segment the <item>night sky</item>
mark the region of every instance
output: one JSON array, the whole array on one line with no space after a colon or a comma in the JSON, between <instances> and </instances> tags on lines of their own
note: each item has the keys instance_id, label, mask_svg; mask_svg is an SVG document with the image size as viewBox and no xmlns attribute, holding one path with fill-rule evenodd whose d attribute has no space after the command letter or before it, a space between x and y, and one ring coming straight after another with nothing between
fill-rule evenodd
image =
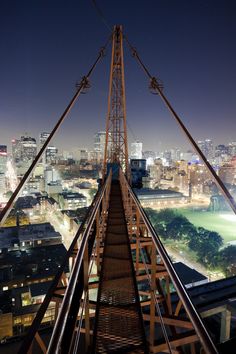
<instances>
[{"instance_id":1,"label":"night sky","mask_svg":"<svg viewBox=\"0 0 236 354\"><path fill-rule=\"evenodd\" d=\"M236 141L236 2L227 0L154 0L126 1L98 0L97 3L102 10L110 25L121 24L130 41L137 49L140 55L152 74L162 79L166 96L196 139L212 138L215 143ZM41 131L50 131L75 92L75 82L85 75L96 56L100 47L105 43L109 33L90 0L1 0L0 8L0 144L10 145L10 140L26 132L37 138ZM125 46L125 75L126 85L128 130L130 142L136 139L143 141L145 150L151 149L158 151L172 147L186 147L186 140L159 98L148 91L148 81ZM91 88L86 95L82 95L54 141L62 149L71 149L77 147L92 146L94 132L105 129L105 119L107 107L108 83L111 46L106 56L96 69L91 78Z\"/></svg>"}]
</instances>

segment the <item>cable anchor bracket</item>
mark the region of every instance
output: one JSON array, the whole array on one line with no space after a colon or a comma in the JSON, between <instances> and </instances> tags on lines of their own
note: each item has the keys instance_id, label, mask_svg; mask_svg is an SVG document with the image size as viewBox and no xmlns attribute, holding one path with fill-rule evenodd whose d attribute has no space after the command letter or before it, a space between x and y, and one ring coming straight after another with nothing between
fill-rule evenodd
<instances>
[{"instance_id":1,"label":"cable anchor bracket","mask_svg":"<svg viewBox=\"0 0 236 354\"><path fill-rule=\"evenodd\" d=\"M149 89L152 94L158 95L160 90L161 92L164 88L163 82L158 78L154 77L153 76L150 80Z\"/></svg>"},{"instance_id":2,"label":"cable anchor bracket","mask_svg":"<svg viewBox=\"0 0 236 354\"><path fill-rule=\"evenodd\" d=\"M105 52L105 46L104 46L102 47L101 48L99 54L99 55L101 58L105 57L106 53Z\"/></svg>"},{"instance_id":3,"label":"cable anchor bracket","mask_svg":"<svg viewBox=\"0 0 236 354\"><path fill-rule=\"evenodd\" d=\"M137 58L138 57L138 53L136 48L131 46L130 49L131 49L131 53L132 57Z\"/></svg>"},{"instance_id":4,"label":"cable anchor bracket","mask_svg":"<svg viewBox=\"0 0 236 354\"><path fill-rule=\"evenodd\" d=\"M75 86L78 90L81 86L83 88L83 92L82 90L81 94L86 94L90 88L91 86L91 85L87 77L85 76L83 76L80 82L76 82Z\"/></svg>"}]
</instances>

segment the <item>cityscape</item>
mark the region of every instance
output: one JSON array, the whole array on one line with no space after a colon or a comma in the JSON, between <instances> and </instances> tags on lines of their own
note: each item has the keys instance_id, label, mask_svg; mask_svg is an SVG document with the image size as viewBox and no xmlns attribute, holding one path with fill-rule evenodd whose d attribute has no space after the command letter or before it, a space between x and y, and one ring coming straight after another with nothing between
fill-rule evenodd
<instances>
[{"instance_id":1,"label":"cityscape","mask_svg":"<svg viewBox=\"0 0 236 354\"><path fill-rule=\"evenodd\" d=\"M4 2L0 16L3 32L0 41L2 56L0 67L1 84L0 107L1 128L0 133L0 352L4 354L110 354L114 353L161 354L235 354L236 338L236 209L235 61L236 7L230 0L181 2L149 1L145 3L98 1L85 2L53 0L50 4L23 0L21 6L14 0L11 5ZM138 64L135 69L130 62Z\"/></svg>"},{"instance_id":2,"label":"cityscape","mask_svg":"<svg viewBox=\"0 0 236 354\"><path fill-rule=\"evenodd\" d=\"M9 313L14 319L12 327L7 333L16 336L21 335L32 321L33 312L42 301L55 272L63 258L81 224L97 190L102 176L106 132L100 131L93 135L93 151L86 148L63 152L53 145L48 146L40 162L35 169L10 213L1 231L0 249L1 255L1 300ZM145 151L143 142L131 142L129 155L132 185L142 205L149 215L158 233L161 237L178 270L184 265L195 271L189 284L189 276L184 285L191 287L228 276L236 275L236 262L232 264L232 256L236 248L235 224L236 220L229 207L197 154L192 151L182 151L177 148L159 152ZM28 134L12 140L10 146L0 145L0 182L1 186L0 203L2 209L48 137L49 132L42 132L37 139ZM199 147L232 194L236 196L236 141L215 146L213 141L208 138L197 142ZM211 254L211 249L205 245L207 253L203 262L203 252L199 257L197 245L187 244L185 232L193 236L198 227L198 232L210 233L208 237L218 236L216 249ZM176 234L175 222L180 223L184 229L182 234ZM219 258L221 253L224 260L214 264L213 258ZM165 220L165 211L168 216L168 223L164 224L160 220ZM23 312L19 317L17 313L21 308ZM42 282L44 287L38 287ZM174 227L172 232L171 221ZM223 224L227 225L226 231Z\"/></svg>"}]
</instances>

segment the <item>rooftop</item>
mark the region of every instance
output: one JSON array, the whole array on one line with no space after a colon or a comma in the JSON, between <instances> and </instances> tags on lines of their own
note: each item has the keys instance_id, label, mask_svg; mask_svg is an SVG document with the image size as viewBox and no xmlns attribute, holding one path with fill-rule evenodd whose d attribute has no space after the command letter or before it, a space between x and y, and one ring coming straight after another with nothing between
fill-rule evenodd
<instances>
[{"instance_id":1,"label":"rooftop","mask_svg":"<svg viewBox=\"0 0 236 354\"><path fill-rule=\"evenodd\" d=\"M64 192L60 194L62 195L64 199L81 199L86 198L83 194L74 192Z\"/></svg>"},{"instance_id":2,"label":"rooftop","mask_svg":"<svg viewBox=\"0 0 236 354\"><path fill-rule=\"evenodd\" d=\"M203 275L194 269L189 267L188 266L181 262L176 262L178 263L173 263L173 265L179 276L181 280L184 284L185 285L192 283L195 283L200 281L207 280L207 277Z\"/></svg>"},{"instance_id":3,"label":"rooftop","mask_svg":"<svg viewBox=\"0 0 236 354\"><path fill-rule=\"evenodd\" d=\"M32 239L33 241L47 239L52 239L61 238L60 232L56 232L52 225L49 223L40 223L42 224L37 224L21 225L20 227L14 226L9 227L0 229L0 248L6 248L11 247L14 243L18 243L20 241L26 241Z\"/></svg>"}]
</instances>

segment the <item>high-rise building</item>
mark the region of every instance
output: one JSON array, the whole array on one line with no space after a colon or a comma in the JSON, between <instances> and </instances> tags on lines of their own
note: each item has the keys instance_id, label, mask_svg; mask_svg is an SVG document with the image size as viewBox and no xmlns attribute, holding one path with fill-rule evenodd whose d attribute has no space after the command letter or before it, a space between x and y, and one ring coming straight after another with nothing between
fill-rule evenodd
<instances>
[{"instance_id":1,"label":"high-rise building","mask_svg":"<svg viewBox=\"0 0 236 354\"><path fill-rule=\"evenodd\" d=\"M227 184L235 185L236 181L236 156L223 164L219 167L219 176L222 181Z\"/></svg>"},{"instance_id":2,"label":"high-rise building","mask_svg":"<svg viewBox=\"0 0 236 354\"><path fill-rule=\"evenodd\" d=\"M137 188L142 188L143 185L142 180L143 177L148 177L148 174L146 166L146 160L144 159L131 159L130 162L131 173L132 187Z\"/></svg>"},{"instance_id":3,"label":"high-rise building","mask_svg":"<svg viewBox=\"0 0 236 354\"><path fill-rule=\"evenodd\" d=\"M200 149L203 153L205 156L205 141L201 140L200 139L197 143Z\"/></svg>"},{"instance_id":4,"label":"high-rise building","mask_svg":"<svg viewBox=\"0 0 236 354\"><path fill-rule=\"evenodd\" d=\"M7 160L7 146L5 145L0 145L0 197L5 191L5 186L6 188L5 179L6 170Z\"/></svg>"},{"instance_id":5,"label":"high-rise building","mask_svg":"<svg viewBox=\"0 0 236 354\"><path fill-rule=\"evenodd\" d=\"M227 146L223 144L220 144L216 146L215 149L215 156L220 156L222 154L228 154L228 146Z\"/></svg>"},{"instance_id":6,"label":"high-rise building","mask_svg":"<svg viewBox=\"0 0 236 354\"><path fill-rule=\"evenodd\" d=\"M172 162L172 158L171 151L167 150L165 152L164 150L163 157L163 161L165 166L170 166Z\"/></svg>"},{"instance_id":7,"label":"high-rise building","mask_svg":"<svg viewBox=\"0 0 236 354\"><path fill-rule=\"evenodd\" d=\"M143 144L144 143L137 141L133 143L131 143L131 154L130 159L142 159L142 150Z\"/></svg>"},{"instance_id":8,"label":"high-rise building","mask_svg":"<svg viewBox=\"0 0 236 354\"><path fill-rule=\"evenodd\" d=\"M154 164L155 165L149 166L150 177L152 181L152 187L154 188L158 186L159 186L161 179L163 175L163 170L164 170L163 166L162 161L161 159L155 159Z\"/></svg>"},{"instance_id":9,"label":"high-rise building","mask_svg":"<svg viewBox=\"0 0 236 354\"><path fill-rule=\"evenodd\" d=\"M214 158L214 150L213 143L211 139L206 139L203 141L198 141L198 145L202 152L205 156L209 162L212 162Z\"/></svg>"},{"instance_id":10,"label":"high-rise building","mask_svg":"<svg viewBox=\"0 0 236 354\"><path fill-rule=\"evenodd\" d=\"M46 163L50 163L49 164L56 161L58 153L58 149L54 146L48 146L46 150Z\"/></svg>"},{"instance_id":11,"label":"high-rise building","mask_svg":"<svg viewBox=\"0 0 236 354\"><path fill-rule=\"evenodd\" d=\"M175 148L170 150L171 156L171 160L174 161L178 161L180 160L180 156L181 152L179 149Z\"/></svg>"},{"instance_id":12,"label":"high-rise building","mask_svg":"<svg viewBox=\"0 0 236 354\"><path fill-rule=\"evenodd\" d=\"M153 151L144 151L143 154L143 158L146 159L150 158L155 159L157 154Z\"/></svg>"},{"instance_id":13,"label":"high-rise building","mask_svg":"<svg viewBox=\"0 0 236 354\"><path fill-rule=\"evenodd\" d=\"M58 150L55 146L51 145L49 145L46 149L45 153L43 155L43 161L44 165L45 163L49 164L56 161L57 156L58 152ZM46 141L50 134L51 133L46 132L42 132L39 137L39 148L41 149L43 145Z\"/></svg>"},{"instance_id":14,"label":"high-rise building","mask_svg":"<svg viewBox=\"0 0 236 354\"><path fill-rule=\"evenodd\" d=\"M58 171L53 168L54 167L48 166L47 166L44 171L44 175L45 183L47 184L51 182L55 182L60 180L60 177Z\"/></svg>"},{"instance_id":15,"label":"high-rise building","mask_svg":"<svg viewBox=\"0 0 236 354\"><path fill-rule=\"evenodd\" d=\"M30 161L34 160L37 154L37 148L36 139L29 136L22 136L21 139L21 159L24 161Z\"/></svg>"},{"instance_id":16,"label":"high-rise building","mask_svg":"<svg viewBox=\"0 0 236 354\"><path fill-rule=\"evenodd\" d=\"M5 181L5 174L1 172L0 173L0 197L2 197L2 196L5 192L5 184L6 186ZM1 199L0 201L1 203Z\"/></svg>"},{"instance_id":17,"label":"high-rise building","mask_svg":"<svg viewBox=\"0 0 236 354\"><path fill-rule=\"evenodd\" d=\"M11 140L12 146L12 153L13 159L16 163L20 161L21 157L21 149L20 140L18 139L13 139Z\"/></svg>"},{"instance_id":18,"label":"high-rise building","mask_svg":"<svg viewBox=\"0 0 236 354\"><path fill-rule=\"evenodd\" d=\"M208 139L206 139L205 142L205 147L206 155L207 159L211 162L214 158L214 149L212 140Z\"/></svg>"},{"instance_id":19,"label":"high-rise building","mask_svg":"<svg viewBox=\"0 0 236 354\"><path fill-rule=\"evenodd\" d=\"M23 136L21 136L20 140L16 139L12 139L12 150L13 158L16 163L21 162L28 162L34 160L37 154L37 146L35 138L33 138L27 135Z\"/></svg>"},{"instance_id":20,"label":"high-rise building","mask_svg":"<svg viewBox=\"0 0 236 354\"><path fill-rule=\"evenodd\" d=\"M0 145L0 172L5 174L6 170L7 160L7 146L5 145Z\"/></svg>"},{"instance_id":21,"label":"high-rise building","mask_svg":"<svg viewBox=\"0 0 236 354\"><path fill-rule=\"evenodd\" d=\"M98 132L94 135L94 151L98 153L100 153L101 158L105 157L104 156L105 145L106 137L106 132L102 131Z\"/></svg>"},{"instance_id":22,"label":"high-rise building","mask_svg":"<svg viewBox=\"0 0 236 354\"><path fill-rule=\"evenodd\" d=\"M45 132L41 132L43 133L40 133L39 138L39 142L41 148L46 141L50 134L51 133Z\"/></svg>"},{"instance_id":23,"label":"high-rise building","mask_svg":"<svg viewBox=\"0 0 236 354\"><path fill-rule=\"evenodd\" d=\"M231 157L232 155L232 157L236 156L236 142L230 142L228 146L228 151Z\"/></svg>"},{"instance_id":24,"label":"high-rise building","mask_svg":"<svg viewBox=\"0 0 236 354\"><path fill-rule=\"evenodd\" d=\"M74 160L80 162L84 162L88 160L88 150L84 148L80 149L77 149L73 152L73 156Z\"/></svg>"}]
</instances>

